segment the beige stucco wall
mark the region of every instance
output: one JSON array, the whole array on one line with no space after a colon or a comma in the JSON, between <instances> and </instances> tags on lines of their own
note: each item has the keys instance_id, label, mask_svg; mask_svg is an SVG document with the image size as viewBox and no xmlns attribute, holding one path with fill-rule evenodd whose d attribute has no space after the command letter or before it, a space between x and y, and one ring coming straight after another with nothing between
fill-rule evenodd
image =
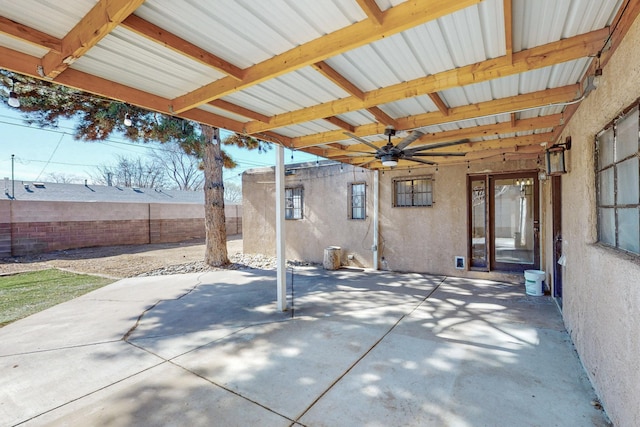
<instances>
[{"instance_id":1,"label":"beige stucco wall","mask_svg":"<svg viewBox=\"0 0 640 427\"><path fill-rule=\"evenodd\" d=\"M640 18L633 25L627 36L604 69L599 87L582 103L561 137L571 136L573 147L569 153L569 173L562 177L563 212L562 225L564 241L563 248L568 261L564 272L563 313L566 325L573 339L586 370L603 402L608 414L616 426L639 426L640 420L640 258L597 245L597 227L595 182L594 135L640 96ZM552 265L550 245L547 252L547 265ZM547 202L544 206L547 215L551 216L551 205ZM545 228L545 235L551 236L550 221Z\"/></svg>"},{"instance_id":2,"label":"beige stucco wall","mask_svg":"<svg viewBox=\"0 0 640 427\"><path fill-rule=\"evenodd\" d=\"M372 267L372 253L371 248L373 241L372 216L372 195L373 175L365 170L345 165L341 170L340 166L335 165L299 169L295 175L290 175L285 178L285 187L303 187L304 219L285 221L286 245L286 258L316 262L322 262L325 248L329 246L340 246L342 250L342 264L366 267ZM243 174L243 248L245 253L262 253L275 256L275 177L273 169L267 172L256 170ZM367 183L367 218L363 220L348 219L348 184L362 182ZM350 254L353 259L348 260Z\"/></svg>"},{"instance_id":3,"label":"beige stucco wall","mask_svg":"<svg viewBox=\"0 0 640 427\"><path fill-rule=\"evenodd\" d=\"M503 162L500 155L497 161L477 164L440 167L436 173L435 167L396 170L379 173L380 190L379 257L381 268L396 271L406 271L496 279L506 277L502 274L455 269L455 256L467 257L467 173L496 173L537 169L536 161ZM304 220L285 220L287 258L316 262L322 262L324 249L328 246L341 246L343 265L373 267L373 172L344 165L342 171L338 165L322 166L298 169L296 174L285 177L287 187L303 186L304 190ZM244 252L275 255L275 177L273 169L260 169L243 174L243 197L244 205L243 226ZM394 177L410 178L429 174L434 180L434 205L430 207L397 208L392 206ZM348 183L367 182L367 220L348 220ZM348 260L348 255L353 255L353 260Z\"/></svg>"}]
</instances>

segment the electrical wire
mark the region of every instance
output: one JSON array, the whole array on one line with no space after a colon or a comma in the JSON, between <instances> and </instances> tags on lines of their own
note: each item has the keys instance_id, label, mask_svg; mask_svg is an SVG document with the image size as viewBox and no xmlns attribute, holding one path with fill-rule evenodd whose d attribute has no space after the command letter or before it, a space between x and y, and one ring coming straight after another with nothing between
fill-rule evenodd
<instances>
[{"instance_id":1,"label":"electrical wire","mask_svg":"<svg viewBox=\"0 0 640 427\"><path fill-rule=\"evenodd\" d=\"M67 134L63 133L57 143L54 149L49 158L46 162L41 171L36 178L36 181L38 181L45 170L50 163L53 157L57 151L62 141Z\"/></svg>"}]
</instances>

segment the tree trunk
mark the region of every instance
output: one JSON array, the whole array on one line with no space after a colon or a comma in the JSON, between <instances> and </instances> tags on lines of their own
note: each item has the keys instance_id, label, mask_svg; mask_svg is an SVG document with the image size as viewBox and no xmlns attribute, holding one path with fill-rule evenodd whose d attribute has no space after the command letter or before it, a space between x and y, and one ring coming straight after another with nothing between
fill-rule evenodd
<instances>
[{"instance_id":1,"label":"tree trunk","mask_svg":"<svg viewBox=\"0 0 640 427\"><path fill-rule=\"evenodd\" d=\"M204 186L205 200L205 216L206 242L205 263L212 266L222 266L229 263L226 244L226 233L223 176L223 161L220 138L218 129L205 125L201 125L204 138L204 154L203 158L205 182Z\"/></svg>"}]
</instances>

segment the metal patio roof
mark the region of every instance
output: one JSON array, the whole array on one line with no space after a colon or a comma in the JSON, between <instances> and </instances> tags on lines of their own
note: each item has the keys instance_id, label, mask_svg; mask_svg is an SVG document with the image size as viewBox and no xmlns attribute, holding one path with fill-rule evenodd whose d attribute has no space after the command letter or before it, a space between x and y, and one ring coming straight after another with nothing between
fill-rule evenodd
<instances>
[{"instance_id":1,"label":"metal patio roof","mask_svg":"<svg viewBox=\"0 0 640 427\"><path fill-rule=\"evenodd\" d=\"M470 161L498 156L512 158L534 157L543 151L542 143L554 144L585 92L586 79L605 64L640 11L639 0L277 0L146 0L0 0L0 68L44 79L164 113L171 114L245 134L343 162L362 165L372 159L361 154L371 149L344 132L362 137L378 146L385 144L384 128L391 125L397 130L396 141L418 128L425 133L412 147L447 141L463 141L457 145L432 151L464 151L465 157L437 157L437 163ZM366 167L381 168L380 162L370 162Z\"/></svg>"}]
</instances>

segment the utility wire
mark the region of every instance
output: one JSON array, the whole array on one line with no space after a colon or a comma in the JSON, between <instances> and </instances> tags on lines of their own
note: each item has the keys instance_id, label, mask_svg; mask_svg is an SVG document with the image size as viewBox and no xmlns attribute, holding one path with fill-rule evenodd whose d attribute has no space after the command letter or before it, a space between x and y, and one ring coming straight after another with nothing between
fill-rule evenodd
<instances>
[{"instance_id":1,"label":"utility wire","mask_svg":"<svg viewBox=\"0 0 640 427\"><path fill-rule=\"evenodd\" d=\"M41 178L40 177L47 167L48 166L59 147L65 135L68 135L65 133L63 133L57 143L56 146L51 154L49 158L36 178L36 182L37 181Z\"/></svg>"}]
</instances>

